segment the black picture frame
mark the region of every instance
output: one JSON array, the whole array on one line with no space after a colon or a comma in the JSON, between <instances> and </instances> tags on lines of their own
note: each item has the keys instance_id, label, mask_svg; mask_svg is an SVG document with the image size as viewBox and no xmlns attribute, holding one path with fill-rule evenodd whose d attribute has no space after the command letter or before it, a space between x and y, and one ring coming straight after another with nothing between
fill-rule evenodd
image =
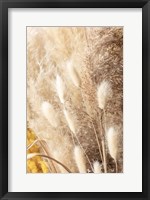
<instances>
[{"instance_id":1,"label":"black picture frame","mask_svg":"<svg viewBox=\"0 0 150 200\"><path fill-rule=\"evenodd\" d=\"M0 51L0 199L23 199L21 200L30 199L82 199L86 198L91 199L95 199L95 198L108 200L113 199L120 199L125 200L129 199L140 200L146 200L150 199L150 144L149 146L150 138L150 104L148 104L150 101L150 34L150 0L83 0L19 0L0 0L0 42L1 46ZM8 62L8 8L142 8L142 192L108 192L110 193L101 192L91 193L93 192L84 193L86 192L80 193L60 192L56 193L52 192L37 192L28 192L30 193L22 192L9 192L8 189L8 130L9 126L8 119L8 100L9 96L8 91L8 69L9 71Z\"/></svg>"}]
</instances>

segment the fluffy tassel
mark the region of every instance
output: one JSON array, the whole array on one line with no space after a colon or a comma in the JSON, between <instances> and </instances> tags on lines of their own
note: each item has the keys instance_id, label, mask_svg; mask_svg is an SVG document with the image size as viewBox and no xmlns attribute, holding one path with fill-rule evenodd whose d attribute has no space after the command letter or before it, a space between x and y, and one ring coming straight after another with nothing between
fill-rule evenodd
<instances>
[{"instance_id":1,"label":"fluffy tassel","mask_svg":"<svg viewBox=\"0 0 150 200\"><path fill-rule=\"evenodd\" d=\"M93 164L94 173L102 173L101 166L99 162L97 161L96 160Z\"/></svg>"},{"instance_id":2,"label":"fluffy tassel","mask_svg":"<svg viewBox=\"0 0 150 200\"><path fill-rule=\"evenodd\" d=\"M75 129L76 131L75 127L75 124L73 118L73 117L69 112L64 109L64 114L69 127L71 131L75 134Z\"/></svg>"},{"instance_id":3,"label":"fluffy tassel","mask_svg":"<svg viewBox=\"0 0 150 200\"><path fill-rule=\"evenodd\" d=\"M109 128L109 129L107 133L107 139L109 152L112 158L116 161L117 161L118 147L118 131L117 133L113 127Z\"/></svg>"},{"instance_id":4,"label":"fluffy tassel","mask_svg":"<svg viewBox=\"0 0 150 200\"><path fill-rule=\"evenodd\" d=\"M59 124L59 122L58 117L55 110L54 109L51 104L47 102L43 102L41 108L42 112L47 120L48 120L52 127L53 126L55 129Z\"/></svg>"},{"instance_id":5,"label":"fluffy tassel","mask_svg":"<svg viewBox=\"0 0 150 200\"><path fill-rule=\"evenodd\" d=\"M81 173L87 173L86 166L85 156L84 155L82 150L79 146L75 146L74 151L75 160L79 171Z\"/></svg>"},{"instance_id":6,"label":"fluffy tassel","mask_svg":"<svg viewBox=\"0 0 150 200\"><path fill-rule=\"evenodd\" d=\"M65 100L64 99L64 92L65 88L64 83L59 75L57 73L56 80L56 90L61 103L64 104Z\"/></svg>"},{"instance_id":7,"label":"fluffy tassel","mask_svg":"<svg viewBox=\"0 0 150 200\"><path fill-rule=\"evenodd\" d=\"M111 98L112 94L112 91L110 83L106 81L102 81L97 90L97 94L98 104L99 108L104 109L106 105L108 99Z\"/></svg>"},{"instance_id":8,"label":"fluffy tassel","mask_svg":"<svg viewBox=\"0 0 150 200\"><path fill-rule=\"evenodd\" d=\"M68 61L67 66L69 74L70 77L73 83L76 87L80 87L81 82L80 79L80 78L77 71L71 62Z\"/></svg>"}]
</instances>

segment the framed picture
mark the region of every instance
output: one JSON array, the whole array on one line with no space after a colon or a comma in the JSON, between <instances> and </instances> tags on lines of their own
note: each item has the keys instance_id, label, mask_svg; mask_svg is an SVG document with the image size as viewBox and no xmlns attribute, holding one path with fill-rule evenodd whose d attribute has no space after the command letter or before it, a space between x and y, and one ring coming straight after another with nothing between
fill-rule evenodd
<instances>
[{"instance_id":1,"label":"framed picture","mask_svg":"<svg viewBox=\"0 0 150 200\"><path fill-rule=\"evenodd\" d=\"M2 0L0 5L1 15L0 21L2 46L0 55L1 85L0 93L1 107L0 134L1 138L0 171L0 199L42 199L63 198L76 199L89 198L110 199L114 198L125 199L150 199L149 187L150 171L149 124L149 79L150 75L149 64L149 52L150 46L149 39L150 31L149 24L150 2L141 0L129 1L123 0L104 1L98 0L93 2L89 0L85 1L19 0Z\"/></svg>"}]
</instances>

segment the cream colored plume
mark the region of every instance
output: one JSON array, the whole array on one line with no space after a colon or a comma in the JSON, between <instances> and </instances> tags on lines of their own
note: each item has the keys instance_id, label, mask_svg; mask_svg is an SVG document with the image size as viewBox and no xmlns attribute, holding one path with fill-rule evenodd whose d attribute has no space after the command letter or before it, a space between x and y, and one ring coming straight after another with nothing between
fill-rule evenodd
<instances>
[{"instance_id":1,"label":"cream colored plume","mask_svg":"<svg viewBox=\"0 0 150 200\"><path fill-rule=\"evenodd\" d=\"M51 104L45 101L45 102L42 103L41 108L42 112L45 117L54 128L58 127L59 123L59 120L56 112Z\"/></svg>"},{"instance_id":2,"label":"cream colored plume","mask_svg":"<svg viewBox=\"0 0 150 200\"><path fill-rule=\"evenodd\" d=\"M86 166L86 162L85 157L82 150L79 146L75 146L74 151L74 155L76 164L80 173L87 173Z\"/></svg>"},{"instance_id":3,"label":"cream colored plume","mask_svg":"<svg viewBox=\"0 0 150 200\"><path fill-rule=\"evenodd\" d=\"M98 86L97 93L97 97L99 108L104 109L106 105L108 99L112 97L112 91L111 84L107 81L103 80L105 81L102 81L100 85Z\"/></svg>"},{"instance_id":4,"label":"cream colored plume","mask_svg":"<svg viewBox=\"0 0 150 200\"><path fill-rule=\"evenodd\" d=\"M65 108L64 110L64 114L69 127L71 131L75 134L75 129L76 131L75 126L75 125L72 114L70 114Z\"/></svg>"},{"instance_id":5,"label":"cream colored plume","mask_svg":"<svg viewBox=\"0 0 150 200\"><path fill-rule=\"evenodd\" d=\"M69 73L69 77L70 77L73 83L76 87L80 87L81 82L80 79L79 75L76 69L71 61L68 61L67 64L67 69Z\"/></svg>"},{"instance_id":6,"label":"cream colored plume","mask_svg":"<svg viewBox=\"0 0 150 200\"><path fill-rule=\"evenodd\" d=\"M119 137L118 131L117 133L113 127L109 128L109 129L107 133L107 140L109 152L112 158L116 161L117 161L118 147L118 135Z\"/></svg>"},{"instance_id":7,"label":"cream colored plume","mask_svg":"<svg viewBox=\"0 0 150 200\"><path fill-rule=\"evenodd\" d=\"M64 100L65 102L64 98L64 94L65 86L63 81L61 77L57 74L56 79L56 90L61 103L64 104Z\"/></svg>"},{"instance_id":8,"label":"cream colored plume","mask_svg":"<svg viewBox=\"0 0 150 200\"><path fill-rule=\"evenodd\" d=\"M101 166L99 162L97 161L96 160L93 164L94 173L102 173Z\"/></svg>"}]
</instances>

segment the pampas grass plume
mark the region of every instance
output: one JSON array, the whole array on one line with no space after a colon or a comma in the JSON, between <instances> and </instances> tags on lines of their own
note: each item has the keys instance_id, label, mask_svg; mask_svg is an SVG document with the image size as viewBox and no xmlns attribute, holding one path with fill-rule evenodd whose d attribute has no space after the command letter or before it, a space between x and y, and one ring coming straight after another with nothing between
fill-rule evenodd
<instances>
[{"instance_id":1,"label":"pampas grass plume","mask_svg":"<svg viewBox=\"0 0 150 200\"><path fill-rule=\"evenodd\" d=\"M96 160L93 164L94 173L102 173L101 168L101 166L99 162L97 161Z\"/></svg>"},{"instance_id":2,"label":"pampas grass plume","mask_svg":"<svg viewBox=\"0 0 150 200\"><path fill-rule=\"evenodd\" d=\"M85 157L82 150L79 146L75 146L74 151L74 155L77 166L80 173L86 173L87 172L86 168L86 164Z\"/></svg>"},{"instance_id":3,"label":"pampas grass plume","mask_svg":"<svg viewBox=\"0 0 150 200\"><path fill-rule=\"evenodd\" d=\"M65 108L64 110L64 114L69 127L71 131L75 134L75 129L76 131L75 127L75 124L73 118L73 117Z\"/></svg>"},{"instance_id":4,"label":"pampas grass plume","mask_svg":"<svg viewBox=\"0 0 150 200\"><path fill-rule=\"evenodd\" d=\"M65 89L64 82L63 82L61 77L57 74L56 79L56 90L61 103L64 104L64 91Z\"/></svg>"},{"instance_id":5,"label":"pampas grass plume","mask_svg":"<svg viewBox=\"0 0 150 200\"><path fill-rule=\"evenodd\" d=\"M80 87L81 82L80 79L80 78L77 71L73 65L72 62L68 61L67 63L67 67L69 74L70 77L73 83L76 87Z\"/></svg>"},{"instance_id":6,"label":"pampas grass plume","mask_svg":"<svg viewBox=\"0 0 150 200\"><path fill-rule=\"evenodd\" d=\"M104 80L105 81L102 81L100 85L98 87L97 92L97 96L98 104L99 108L104 109L108 99L112 96L112 91L110 83Z\"/></svg>"},{"instance_id":7,"label":"pampas grass plume","mask_svg":"<svg viewBox=\"0 0 150 200\"><path fill-rule=\"evenodd\" d=\"M107 139L109 152L112 158L116 161L117 161L118 147L118 131L117 133L113 127L109 128L109 129L107 133Z\"/></svg>"},{"instance_id":8,"label":"pampas grass plume","mask_svg":"<svg viewBox=\"0 0 150 200\"><path fill-rule=\"evenodd\" d=\"M58 127L59 123L58 117L56 113L56 112L51 104L45 101L45 102L42 103L41 108L42 112L45 117L54 128Z\"/></svg>"}]
</instances>

